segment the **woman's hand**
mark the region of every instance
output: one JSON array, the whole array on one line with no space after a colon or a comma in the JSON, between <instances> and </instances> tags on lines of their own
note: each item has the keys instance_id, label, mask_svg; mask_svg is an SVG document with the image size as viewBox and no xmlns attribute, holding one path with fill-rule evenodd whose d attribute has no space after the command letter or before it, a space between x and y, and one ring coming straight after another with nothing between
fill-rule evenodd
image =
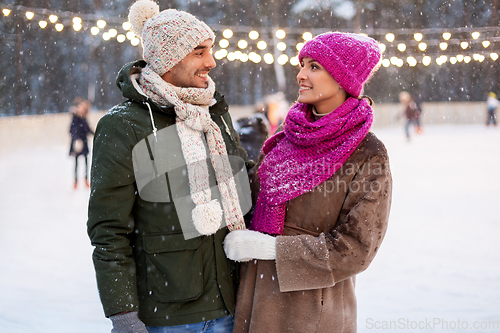
<instances>
[{"instance_id":1,"label":"woman's hand","mask_svg":"<svg viewBox=\"0 0 500 333\"><path fill-rule=\"evenodd\" d=\"M224 240L224 249L227 257L232 260L237 261L248 261L253 259L268 260L276 260L276 238L272 236L262 233L250 230L236 230L229 233Z\"/></svg>"}]
</instances>

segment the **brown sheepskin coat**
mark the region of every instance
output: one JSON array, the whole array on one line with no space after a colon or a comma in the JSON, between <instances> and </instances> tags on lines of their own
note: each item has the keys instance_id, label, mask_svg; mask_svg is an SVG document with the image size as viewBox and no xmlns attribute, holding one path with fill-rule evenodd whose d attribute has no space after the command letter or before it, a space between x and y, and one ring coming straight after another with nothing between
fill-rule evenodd
<instances>
[{"instance_id":1,"label":"brown sheepskin coat","mask_svg":"<svg viewBox=\"0 0 500 333\"><path fill-rule=\"evenodd\" d=\"M241 266L241 278L237 299L234 332L271 333L294 332L306 333L320 332L329 333L356 332L356 319L355 276L369 266L381 244L386 231L391 201L392 181L387 152L383 144L370 132L342 167L333 176L310 192L304 194L288 202L283 236L277 236L276 260L254 260ZM252 186L259 186L258 175Z\"/></svg>"}]
</instances>

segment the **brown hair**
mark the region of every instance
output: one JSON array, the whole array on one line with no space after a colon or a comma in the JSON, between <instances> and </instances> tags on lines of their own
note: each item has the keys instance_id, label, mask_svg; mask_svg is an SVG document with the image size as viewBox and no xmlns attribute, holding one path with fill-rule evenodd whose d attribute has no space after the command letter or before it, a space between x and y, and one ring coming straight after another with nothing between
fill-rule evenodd
<instances>
[{"instance_id":1,"label":"brown hair","mask_svg":"<svg viewBox=\"0 0 500 333\"><path fill-rule=\"evenodd\" d=\"M89 112L91 108L91 102L82 97L77 97L73 100L72 107L74 108L78 107L80 104L84 104L85 106L85 115Z\"/></svg>"}]
</instances>

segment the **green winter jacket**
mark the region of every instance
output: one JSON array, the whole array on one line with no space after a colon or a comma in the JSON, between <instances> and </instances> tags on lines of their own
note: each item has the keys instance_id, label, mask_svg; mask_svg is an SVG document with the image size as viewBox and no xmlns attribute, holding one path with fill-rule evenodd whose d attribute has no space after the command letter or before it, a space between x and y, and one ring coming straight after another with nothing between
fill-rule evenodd
<instances>
[{"instance_id":1,"label":"green winter jacket","mask_svg":"<svg viewBox=\"0 0 500 333\"><path fill-rule=\"evenodd\" d=\"M131 74L139 73L146 64L143 60L124 65L118 76L117 83L127 101L114 107L101 118L97 126L94 140L88 222L88 233L94 248L93 258L100 297L106 317L125 311L138 311L140 319L148 326L163 326L180 325L214 319L234 313L235 303L236 267L224 254L222 243L228 228L221 229L214 235L197 237L185 240L174 204L167 199L154 202L144 200L139 194L134 172L132 150L139 142L153 133L152 121L147 104L151 107L153 120L158 130L175 125L175 115L173 107L161 107L148 98L140 94L133 86ZM229 155L235 155L247 162L246 152L240 147L238 135L233 128L227 105L222 95L216 92L214 98L218 102L209 109L212 118L221 129ZM165 182L157 184L157 190L172 198L172 176L165 172ZM172 142L172 149L180 150L180 142Z\"/></svg>"}]
</instances>

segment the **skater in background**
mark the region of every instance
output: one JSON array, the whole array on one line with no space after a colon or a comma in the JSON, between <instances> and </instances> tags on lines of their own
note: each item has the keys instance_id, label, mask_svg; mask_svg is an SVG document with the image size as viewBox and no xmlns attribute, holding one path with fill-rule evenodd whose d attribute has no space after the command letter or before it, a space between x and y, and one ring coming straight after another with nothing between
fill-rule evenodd
<instances>
[{"instance_id":1,"label":"skater in background","mask_svg":"<svg viewBox=\"0 0 500 333\"><path fill-rule=\"evenodd\" d=\"M283 121L290 105L289 104L284 93L283 92L279 92L271 95L267 95L264 99L266 104L266 110L265 114L270 124L270 134L274 134L277 129Z\"/></svg>"},{"instance_id":2,"label":"skater in background","mask_svg":"<svg viewBox=\"0 0 500 333\"><path fill-rule=\"evenodd\" d=\"M496 99L497 95L493 92L490 92L487 99L487 117L486 126L489 126L490 122L495 126L497 126L496 115L496 109L500 104L500 100Z\"/></svg>"},{"instance_id":3,"label":"skater in background","mask_svg":"<svg viewBox=\"0 0 500 333\"><path fill-rule=\"evenodd\" d=\"M414 125L416 133L420 134L422 131L420 124L420 117L419 119L421 113L417 105L410 94L410 93L403 91L399 94L399 100L403 108L403 113L406 118L405 131L408 142L410 139L410 126Z\"/></svg>"},{"instance_id":4,"label":"skater in background","mask_svg":"<svg viewBox=\"0 0 500 333\"><path fill-rule=\"evenodd\" d=\"M70 151L69 154L75 157L75 177L74 188L77 188L78 178L78 160L79 156L83 156L85 160L85 183L87 187L91 187L88 181L88 158L89 150L87 138L89 133L93 135L94 133L90 128L86 119L86 117L91 107L91 103L87 100L81 97L76 97L69 111L73 114L72 122L70 127L71 141Z\"/></svg>"},{"instance_id":5,"label":"skater in background","mask_svg":"<svg viewBox=\"0 0 500 333\"><path fill-rule=\"evenodd\" d=\"M240 137L240 145L246 150L249 159L256 161L261 153L261 149L270 132L270 124L265 114L267 109L267 105L261 102L260 102L255 105L255 110L254 114L248 117L241 118L235 121L234 126L236 131Z\"/></svg>"}]
</instances>

